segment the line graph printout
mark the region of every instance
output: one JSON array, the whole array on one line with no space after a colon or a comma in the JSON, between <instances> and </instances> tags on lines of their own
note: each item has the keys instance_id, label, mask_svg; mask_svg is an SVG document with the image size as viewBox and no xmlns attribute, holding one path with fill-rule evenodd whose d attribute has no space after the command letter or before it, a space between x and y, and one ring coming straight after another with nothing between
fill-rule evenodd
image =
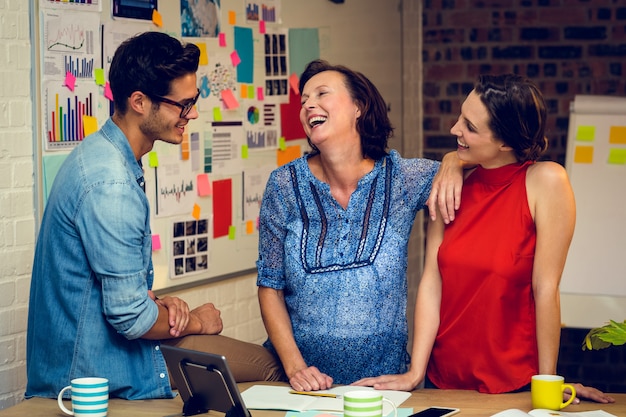
<instances>
[{"instance_id":1,"label":"line graph printout","mask_svg":"<svg viewBox=\"0 0 626 417\"><path fill-rule=\"evenodd\" d=\"M101 68L100 18L98 13L67 10L60 11L56 10L47 10L43 12L43 61L42 65L43 77L48 78L63 79L69 71L76 77L90 79L94 78L94 69Z\"/></svg>"},{"instance_id":2,"label":"line graph printout","mask_svg":"<svg viewBox=\"0 0 626 417\"><path fill-rule=\"evenodd\" d=\"M192 212L194 204L197 198L196 177L193 173L191 167L191 161L182 161L178 158L174 157L159 157L159 164L156 174L156 200L155 215L160 216L187 215Z\"/></svg>"}]
</instances>

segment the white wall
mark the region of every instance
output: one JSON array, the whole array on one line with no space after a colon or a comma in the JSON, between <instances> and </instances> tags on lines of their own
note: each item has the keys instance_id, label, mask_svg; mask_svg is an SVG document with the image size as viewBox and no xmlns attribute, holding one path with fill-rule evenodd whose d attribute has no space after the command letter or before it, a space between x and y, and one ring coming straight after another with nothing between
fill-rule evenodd
<instances>
[{"instance_id":1,"label":"white wall","mask_svg":"<svg viewBox=\"0 0 626 417\"><path fill-rule=\"evenodd\" d=\"M31 82L29 75L32 68L29 3L40 0L0 0L0 346L0 410L13 405L22 399L25 386L25 347L28 294L35 237L33 150L34 139L32 120ZM392 121L397 128L397 136L401 137L402 112L401 21L399 8L400 0L385 1L375 0L348 0L343 4L335 4L327 0L283 0L283 26L288 27L318 27L322 36L321 48L322 58L358 69L372 79L390 104ZM261 342L265 337L256 297L256 276L249 275L175 293L188 301L192 307L207 301L214 302L221 311L225 326L224 334L253 342ZM400 139L396 139L393 147L401 149ZM227 7L232 0L222 0L222 7Z\"/></svg>"},{"instance_id":2,"label":"white wall","mask_svg":"<svg viewBox=\"0 0 626 417\"><path fill-rule=\"evenodd\" d=\"M29 24L29 3L22 0L0 0L0 408L12 405L21 398L25 384L25 337L28 295L34 243L33 164L31 88L29 74L31 66Z\"/></svg>"}]
</instances>

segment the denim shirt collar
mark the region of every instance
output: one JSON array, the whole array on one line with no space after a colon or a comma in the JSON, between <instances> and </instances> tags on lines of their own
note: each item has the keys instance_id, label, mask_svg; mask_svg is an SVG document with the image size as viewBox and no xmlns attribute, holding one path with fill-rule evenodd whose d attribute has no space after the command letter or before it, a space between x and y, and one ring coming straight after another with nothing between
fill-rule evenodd
<instances>
[{"instance_id":1,"label":"denim shirt collar","mask_svg":"<svg viewBox=\"0 0 626 417\"><path fill-rule=\"evenodd\" d=\"M120 128L115 124L111 118L109 118L102 127L101 132L103 133L103 137L111 143L122 155L130 171L134 176L139 186L145 191L145 184L143 168L141 161L141 159L136 161L134 153L127 138Z\"/></svg>"}]
</instances>

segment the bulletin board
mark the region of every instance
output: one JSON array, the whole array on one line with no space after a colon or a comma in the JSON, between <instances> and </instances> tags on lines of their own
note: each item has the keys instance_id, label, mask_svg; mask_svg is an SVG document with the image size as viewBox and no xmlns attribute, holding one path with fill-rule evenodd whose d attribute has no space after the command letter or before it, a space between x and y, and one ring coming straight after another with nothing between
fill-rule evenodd
<instances>
[{"instance_id":1,"label":"bulletin board","mask_svg":"<svg viewBox=\"0 0 626 417\"><path fill-rule=\"evenodd\" d=\"M582 321L591 321L579 327L595 327L612 319L620 321L626 317L626 282L624 271L624 259L626 249L626 98L610 96L590 96L578 95L571 104L566 159L566 167L575 196L577 210L575 231L562 278L561 289L567 306L567 297L576 295L574 309L585 317L568 319L568 310L564 310L565 324L576 327Z\"/></svg>"},{"instance_id":2,"label":"bulletin board","mask_svg":"<svg viewBox=\"0 0 626 417\"><path fill-rule=\"evenodd\" d=\"M276 167L300 156L307 148L298 116L300 101L297 89L298 77L306 62L319 57L319 40L316 30L282 27L280 0L251 1L247 0L34 0L37 24L37 102L38 136L36 177L40 216L56 173L65 158L87 133L97 130L109 117L112 111L111 93L108 84L108 67L117 46L128 37L147 30L164 32L184 41L197 44L202 52L197 77L200 96L197 105L199 118L188 123L181 147L157 141L153 150L142 158L146 183L146 193L150 202L155 278L154 289L179 289L256 271L258 252L258 219L261 199L268 176Z\"/></svg>"}]
</instances>

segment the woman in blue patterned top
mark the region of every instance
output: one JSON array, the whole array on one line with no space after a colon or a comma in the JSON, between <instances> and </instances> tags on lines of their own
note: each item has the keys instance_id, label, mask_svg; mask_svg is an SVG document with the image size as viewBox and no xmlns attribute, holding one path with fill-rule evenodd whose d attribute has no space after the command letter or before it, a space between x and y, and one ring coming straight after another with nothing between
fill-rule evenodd
<instances>
[{"instance_id":1,"label":"woman in blue patterned top","mask_svg":"<svg viewBox=\"0 0 626 417\"><path fill-rule=\"evenodd\" d=\"M406 295L407 246L412 225L417 212L425 206L440 162L423 159L404 159L395 151L387 152L388 140L393 133L385 102L376 87L362 74L341 66L332 66L318 59L308 65L299 81L303 104L299 116L313 152L275 170L268 180L261 207L258 270L258 293L262 315L269 338L265 346L278 355L291 385L295 390L316 390L329 388L333 383L348 384L365 377L405 372L410 361L407 349ZM461 179L462 174L455 154L445 165Z\"/></svg>"}]
</instances>

